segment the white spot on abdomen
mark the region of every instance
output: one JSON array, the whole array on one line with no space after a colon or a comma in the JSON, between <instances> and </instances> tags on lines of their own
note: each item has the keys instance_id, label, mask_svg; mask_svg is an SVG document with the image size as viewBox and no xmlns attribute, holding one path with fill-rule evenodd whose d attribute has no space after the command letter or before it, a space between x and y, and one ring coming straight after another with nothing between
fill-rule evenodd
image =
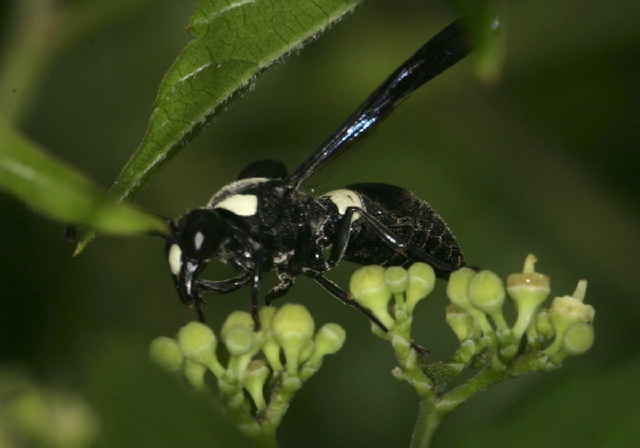
<instances>
[{"instance_id":1,"label":"white spot on abdomen","mask_svg":"<svg viewBox=\"0 0 640 448\"><path fill-rule=\"evenodd\" d=\"M340 189L331 191L321 196L326 197L330 199L336 206L340 215L344 215L348 207L354 206L360 208L364 208L362 201L355 191L347 189ZM359 213L355 213L352 220L356 220L360 217Z\"/></svg>"},{"instance_id":2,"label":"white spot on abdomen","mask_svg":"<svg viewBox=\"0 0 640 448\"><path fill-rule=\"evenodd\" d=\"M257 196L250 194L236 194L230 196L218 203L214 205L214 208L221 208L229 211L239 216L254 216L257 212L258 200Z\"/></svg>"}]
</instances>

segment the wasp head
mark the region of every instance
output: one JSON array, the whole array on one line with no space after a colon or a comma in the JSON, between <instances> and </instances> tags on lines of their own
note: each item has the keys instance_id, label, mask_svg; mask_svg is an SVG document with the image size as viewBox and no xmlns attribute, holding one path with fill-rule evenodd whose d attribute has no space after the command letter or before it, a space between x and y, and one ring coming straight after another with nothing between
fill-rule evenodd
<instances>
[{"instance_id":1,"label":"wasp head","mask_svg":"<svg viewBox=\"0 0 640 448\"><path fill-rule=\"evenodd\" d=\"M222 230L222 221L219 215L215 210L205 209L196 209L189 212L179 219L177 224L171 224L171 233L167 239L166 254L168 261L180 299L188 306L196 308L202 321L201 307L202 301L197 288L196 281L199 274L205 268L220 245Z\"/></svg>"}]
</instances>

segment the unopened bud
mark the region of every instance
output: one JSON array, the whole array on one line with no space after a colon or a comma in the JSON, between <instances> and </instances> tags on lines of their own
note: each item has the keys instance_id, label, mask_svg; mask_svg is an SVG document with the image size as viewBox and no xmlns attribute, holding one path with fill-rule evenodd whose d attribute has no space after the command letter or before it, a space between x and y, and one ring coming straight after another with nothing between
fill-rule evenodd
<instances>
[{"instance_id":1,"label":"unopened bud","mask_svg":"<svg viewBox=\"0 0 640 448\"><path fill-rule=\"evenodd\" d=\"M323 356L335 353L341 349L346 338L346 332L342 327L334 323L329 323L322 326L315 335L315 342L314 351L311 357L307 363L307 365L315 370L321 366Z\"/></svg>"},{"instance_id":2,"label":"unopened bud","mask_svg":"<svg viewBox=\"0 0 640 448\"><path fill-rule=\"evenodd\" d=\"M408 313L412 312L418 302L427 296L433 291L435 284L435 274L433 269L429 264L418 262L411 265L408 270L409 278L409 284L406 291L406 308Z\"/></svg>"},{"instance_id":3,"label":"unopened bud","mask_svg":"<svg viewBox=\"0 0 640 448\"><path fill-rule=\"evenodd\" d=\"M502 307L504 303L505 295L504 287L501 279L494 273L490 271L484 270L477 273L470 279L468 287L468 299L475 307L490 316L496 325L497 329L502 331L507 329L507 325L502 313Z\"/></svg>"},{"instance_id":4,"label":"unopened bud","mask_svg":"<svg viewBox=\"0 0 640 448\"><path fill-rule=\"evenodd\" d=\"M162 336L153 340L151 344L149 353L152 360L169 372L179 372L183 369L184 357L182 351L175 340L167 337Z\"/></svg>"},{"instance_id":5,"label":"unopened bud","mask_svg":"<svg viewBox=\"0 0 640 448\"><path fill-rule=\"evenodd\" d=\"M462 310L467 312L473 319L475 325L486 335L494 332L490 324L485 314L474 306L473 306L468 297L468 287L471 280L476 274L474 270L466 266L451 273L447 287L447 295L452 303Z\"/></svg>"},{"instance_id":6,"label":"unopened bud","mask_svg":"<svg viewBox=\"0 0 640 448\"><path fill-rule=\"evenodd\" d=\"M451 302L459 308L467 311L471 306L470 302L469 302L467 293L470 280L475 275L475 271L472 268L464 267L451 273L447 287L447 295Z\"/></svg>"},{"instance_id":7,"label":"unopened bud","mask_svg":"<svg viewBox=\"0 0 640 448\"><path fill-rule=\"evenodd\" d=\"M471 336L473 327L473 317L453 304L449 304L446 308L446 321L456 335L460 342L464 341Z\"/></svg>"},{"instance_id":8,"label":"unopened bud","mask_svg":"<svg viewBox=\"0 0 640 448\"><path fill-rule=\"evenodd\" d=\"M252 317L249 313L242 311L235 311L228 316L223 325L221 331L221 336L230 355L233 357L241 356L251 352L254 347L254 325Z\"/></svg>"},{"instance_id":9,"label":"unopened bud","mask_svg":"<svg viewBox=\"0 0 640 448\"><path fill-rule=\"evenodd\" d=\"M389 313L388 308L388 304L391 297L391 293L388 288L385 282L385 269L380 266L373 265L364 267L355 271L351 277L350 282L350 291L356 301L361 305L370 310L375 317L379 319L382 324L389 328L393 326L394 320Z\"/></svg>"},{"instance_id":10,"label":"unopened bud","mask_svg":"<svg viewBox=\"0 0 640 448\"><path fill-rule=\"evenodd\" d=\"M548 309L541 309L536 316L535 325L537 332L542 338L547 339L552 338L555 334L555 330L552 324L550 318Z\"/></svg>"},{"instance_id":11,"label":"unopened bud","mask_svg":"<svg viewBox=\"0 0 640 448\"><path fill-rule=\"evenodd\" d=\"M583 354L591 348L594 342L594 330L592 324L585 322L580 322L571 326L567 329L563 338L563 342L562 351L568 355L576 355Z\"/></svg>"},{"instance_id":12,"label":"unopened bud","mask_svg":"<svg viewBox=\"0 0 640 448\"><path fill-rule=\"evenodd\" d=\"M385 282L390 292L394 294L400 293L404 293L409 283L409 273L403 268L399 266L393 266L386 269L384 276Z\"/></svg>"},{"instance_id":13,"label":"unopened bud","mask_svg":"<svg viewBox=\"0 0 640 448\"><path fill-rule=\"evenodd\" d=\"M291 375L296 375L300 362L300 358L301 352L312 339L314 331L314 322L312 316L304 306L296 304L287 304L278 310L273 319L271 329L276 340L282 348L285 356L287 373Z\"/></svg>"},{"instance_id":14,"label":"unopened bud","mask_svg":"<svg viewBox=\"0 0 640 448\"><path fill-rule=\"evenodd\" d=\"M177 336L177 342L181 350L185 357L192 362L199 364L208 368L217 376L222 374L224 370L220 365L216 356L217 339L214 333L209 327L202 323L198 322L190 322L180 329Z\"/></svg>"},{"instance_id":15,"label":"unopened bud","mask_svg":"<svg viewBox=\"0 0 640 448\"><path fill-rule=\"evenodd\" d=\"M549 355L553 355L561 349L565 333L570 326L581 322L588 323L592 323L595 316L595 309L591 306L583 303L584 297L586 290L586 280L580 280L573 296L556 297L553 301L549 313L549 318L555 330L556 338L551 346L549 346L544 352Z\"/></svg>"}]
</instances>

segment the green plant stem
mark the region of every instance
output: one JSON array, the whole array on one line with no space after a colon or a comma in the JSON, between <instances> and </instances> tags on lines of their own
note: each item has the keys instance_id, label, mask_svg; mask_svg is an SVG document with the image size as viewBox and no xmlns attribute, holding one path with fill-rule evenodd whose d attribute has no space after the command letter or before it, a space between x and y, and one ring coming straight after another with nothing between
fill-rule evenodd
<instances>
[{"instance_id":1,"label":"green plant stem","mask_svg":"<svg viewBox=\"0 0 640 448\"><path fill-rule=\"evenodd\" d=\"M411 444L411 448L426 448L430 447L437 428L444 418L452 412L460 405L473 395L502 380L509 376L509 370L505 370L501 371L488 368L479 373L475 377L440 397L433 394L422 395L419 411L412 438Z\"/></svg>"},{"instance_id":2,"label":"green plant stem","mask_svg":"<svg viewBox=\"0 0 640 448\"><path fill-rule=\"evenodd\" d=\"M429 448L431 444L436 431L444 416L439 413L431 396L421 400L416 423L414 427L410 448Z\"/></svg>"},{"instance_id":3,"label":"green plant stem","mask_svg":"<svg viewBox=\"0 0 640 448\"><path fill-rule=\"evenodd\" d=\"M468 381L445 394L439 401L437 405L438 412L441 413L443 418L453 411L470 397L494 384L503 380L509 376L509 370L499 371L489 368L487 368Z\"/></svg>"},{"instance_id":4,"label":"green plant stem","mask_svg":"<svg viewBox=\"0 0 640 448\"><path fill-rule=\"evenodd\" d=\"M259 433L259 437L257 439L259 448L278 448L276 437L276 426L270 425L266 427L262 427Z\"/></svg>"},{"instance_id":5,"label":"green plant stem","mask_svg":"<svg viewBox=\"0 0 640 448\"><path fill-rule=\"evenodd\" d=\"M260 448L277 448L276 432L295 394L300 388L302 383L294 380L293 378L289 378L290 382L285 379L279 379L276 387L273 391L269 404L265 412L263 421L260 425L260 433L257 438Z\"/></svg>"}]
</instances>

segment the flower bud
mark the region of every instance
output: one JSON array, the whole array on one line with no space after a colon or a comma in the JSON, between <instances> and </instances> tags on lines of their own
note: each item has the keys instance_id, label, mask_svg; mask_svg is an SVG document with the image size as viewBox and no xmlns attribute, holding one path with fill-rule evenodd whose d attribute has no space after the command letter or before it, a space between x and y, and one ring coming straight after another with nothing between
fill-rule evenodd
<instances>
[{"instance_id":1,"label":"flower bud","mask_svg":"<svg viewBox=\"0 0 640 448\"><path fill-rule=\"evenodd\" d=\"M250 353L254 345L254 335L252 330L245 327L237 326L231 326L223 335L223 339L229 353L233 357L238 357Z\"/></svg>"},{"instance_id":2,"label":"flower bud","mask_svg":"<svg viewBox=\"0 0 640 448\"><path fill-rule=\"evenodd\" d=\"M552 324L550 318L548 309L541 309L536 316L535 325L537 332L542 338L547 339L552 338L555 334L555 330Z\"/></svg>"},{"instance_id":3,"label":"flower bud","mask_svg":"<svg viewBox=\"0 0 640 448\"><path fill-rule=\"evenodd\" d=\"M453 304L449 304L446 308L446 321L456 335L460 342L468 339L471 335L473 327L473 317Z\"/></svg>"},{"instance_id":4,"label":"flower bud","mask_svg":"<svg viewBox=\"0 0 640 448\"><path fill-rule=\"evenodd\" d=\"M385 269L384 276L385 284L395 299L396 319L397 317L397 310L404 308L404 294L409 283L409 275L407 271L400 266L393 266Z\"/></svg>"},{"instance_id":5,"label":"flower bud","mask_svg":"<svg viewBox=\"0 0 640 448\"><path fill-rule=\"evenodd\" d=\"M259 309L259 316L261 324L261 331L267 332L271 329L271 325L274 317L277 311L277 308L272 306L264 306Z\"/></svg>"},{"instance_id":6,"label":"flower bud","mask_svg":"<svg viewBox=\"0 0 640 448\"><path fill-rule=\"evenodd\" d=\"M585 322L580 322L571 326L567 329L563 338L563 344L562 351L569 355L577 355L582 354L589 350L593 345L595 336L593 326L592 324Z\"/></svg>"},{"instance_id":7,"label":"flower bud","mask_svg":"<svg viewBox=\"0 0 640 448\"><path fill-rule=\"evenodd\" d=\"M403 268L399 266L393 266L386 269L384 275L384 279L388 289L391 293L395 294L400 293L404 293L409 283L409 273Z\"/></svg>"},{"instance_id":8,"label":"flower bud","mask_svg":"<svg viewBox=\"0 0 640 448\"><path fill-rule=\"evenodd\" d=\"M187 358L184 364L184 375L189 383L197 390L202 391L206 390L205 381L206 367L200 363Z\"/></svg>"},{"instance_id":9,"label":"flower bud","mask_svg":"<svg viewBox=\"0 0 640 448\"><path fill-rule=\"evenodd\" d=\"M350 291L354 298L358 303L371 311L374 316L378 318L383 325L390 329L394 325L394 320L390 315L388 309L388 303L391 297L391 293L387 287L385 281L385 269L380 266L373 265L364 267L355 271L350 280Z\"/></svg>"},{"instance_id":10,"label":"flower bud","mask_svg":"<svg viewBox=\"0 0 640 448\"><path fill-rule=\"evenodd\" d=\"M34 387L30 387L27 389L20 391L20 389L14 390L5 397L3 397L3 425L7 423L7 427L11 427L31 436L38 436L42 437L51 432L53 420L51 405L48 401L44 393Z\"/></svg>"},{"instance_id":11,"label":"flower bud","mask_svg":"<svg viewBox=\"0 0 640 448\"><path fill-rule=\"evenodd\" d=\"M502 307L504 303L505 295L504 287L501 279L495 273L484 270L477 273L470 279L467 292L469 301L474 306L491 317L499 330L507 330L507 325L502 313Z\"/></svg>"},{"instance_id":12,"label":"flower bud","mask_svg":"<svg viewBox=\"0 0 640 448\"><path fill-rule=\"evenodd\" d=\"M511 274L507 280L507 292L514 302L518 312L518 316L512 330L515 337L519 338L534 324L533 319L538 310L546 299L550 291L550 278L543 274L534 271L534 267L537 260L534 255L529 254L526 259L522 273Z\"/></svg>"},{"instance_id":13,"label":"flower bud","mask_svg":"<svg viewBox=\"0 0 640 448\"><path fill-rule=\"evenodd\" d=\"M287 373L291 375L296 375L300 362L300 358L301 352L312 339L314 331L314 322L312 316L304 306L296 304L286 304L277 311L273 319L271 329L276 340L282 348L285 356Z\"/></svg>"},{"instance_id":14,"label":"flower bud","mask_svg":"<svg viewBox=\"0 0 640 448\"><path fill-rule=\"evenodd\" d=\"M485 334L493 333L493 329L489 323L485 314L472 305L468 298L468 287L471 280L476 274L474 270L466 266L451 273L447 287L447 295L452 303L462 310L467 312L473 319L476 326Z\"/></svg>"},{"instance_id":15,"label":"flower bud","mask_svg":"<svg viewBox=\"0 0 640 448\"><path fill-rule=\"evenodd\" d=\"M315 345L313 354L307 363L307 365L315 370L319 368L322 362L322 358L327 355L335 353L341 349L346 338L346 332L342 327L334 323L327 323L321 327L315 336Z\"/></svg>"},{"instance_id":16,"label":"flower bud","mask_svg":"<svg viewBox=\"0 0 640 448\"><path fill-rule=\"evenodd\" d=\"M408 313L412 312L418 302L431 293L435 285L435 274L433 269L429 264L418 262L411 265L408 270L409 278L409 284L406 290L406 308Z\"/></svg>"},{"instance_id":17,"label":"flower bud","mask_svg":"<svg viewBox=\"0 0 640 448\"><path fill-rule=\"evenodd\" d=\"M266 337L262 331L254 332L254 322L252 317L249 313L241 311L235 311L228 316L223 325L221 331L221 336L230 355L230 357L225 374L225 381L232 385L239 385L238 381L241 381L252 358L261 348Z\"/></svg>"},{"instance_id":18,"label":"flower bud","mask_svg":"<svg viewBox=\"0 0 640 448\"><path fill-rule=\"evenodd\" d=\"M593 307L583 303L584 297L586 290L586 280L580 280L573 296L556 297L553 301L549 313L549 318L555 330L556 338L551 346L549 346L544 352L549 355L554 355L562 346L565 333L570 326L581 322L588 323L592 323L595 315L595 311Z\"/></svg>"},{"instance_id":19,"label":"flower bud","mask_svg":"<svg viewBox=\"0 0 640 448\"><path fill-rule=\"evenodd\" d=\"M177 342L184 356L191 361L209 368L217 376L222 374L224 370L220 365L215 354L217 345L217 340L215 335L209 327L199 322L190 322L179 330L177 337Z\"/></svg>"},{"instance_id":20,"label":"flower bud","mask_svg":"<svg viewBox=\"0 0 640 448\"><path fill-rule=\"evenodd\" d=\"M273 318L277 312L277 308L270 306L260 308L259 315L262 325L261 331L264 335L265 339L263 345L262 350L273 371L283 371L284 369L280 359L280 346L273 335L271 329Z\"/></svg>"},{"instance_id":21,"label":"flower bud","mask_svg":"<svg viewBox=\"0 0 640 448\"><path fill-rule=\"evenodd\" d=\"M261 335L255 334L253 330L254 326L253 319L249 313L242 311L235 311L228 316L223 325L221 331L221 336L231 356L241 356L259 350L260 338Z\"/></svg>"},{"instance_id":22,"label":"flower bud","mask_svg":"<svg viewBox=\"0 0 640 448\"><path fill-rule=\"evenodd\" d=\"M298 360L299 364L303 364L307 362L311 357L315 349L315 343L313 339L303 346L300 352Z\"/></svg>"},{"instance_id":23,"label":"flower bud","mask_svg":"<svg viewBox=\"0 0 640 448\"><path fill-rule=\"evenodd\" d=\"M468 299L467 292L469 283L471 279L475 274L474 270L466 266L451 273L447 287L447 295L451 302L459 308L467 311L471 306Z\"/></svg>"},{"instance_id":24,"label":"flower bud","mask_svg":"<svg viewBox=\"0 0 640 448\"><path fill-rule=\"evenodd\" d=\"M184 357L177 342L173 339L162 336L153 340L150 346L149 355L152 360L166 370L170 372L179 372L183 369Z\"/></svg>"},{"instance_id":25,"label":"flower bud","mask_svg":"<svg viewBox=\"0 0 640 448\"><path fill-rule=\"evenodd\" d=\"M264 386L271 372L264 359L260 359L251 361L243 377L243 385L255 403L256 409L260 412L266 409L266 403L264 397Z\"/></svg>"},{"instance_id":26,"label":"flower bud","mask_svg":"<svg viewBox=\"0 0 640 448\"><path fill-rule=\"evenodd\" d=\"M4 447L31 446L75 447L94 446L98 433L98 420L91 410L82 400L71 394L43 390L26 382L19 385L10 385L7 390L2 390L2 425L0 425L0 445ZM3 388L7 388L7 384L2 384Z\"/></svg>"}]
</instances>

